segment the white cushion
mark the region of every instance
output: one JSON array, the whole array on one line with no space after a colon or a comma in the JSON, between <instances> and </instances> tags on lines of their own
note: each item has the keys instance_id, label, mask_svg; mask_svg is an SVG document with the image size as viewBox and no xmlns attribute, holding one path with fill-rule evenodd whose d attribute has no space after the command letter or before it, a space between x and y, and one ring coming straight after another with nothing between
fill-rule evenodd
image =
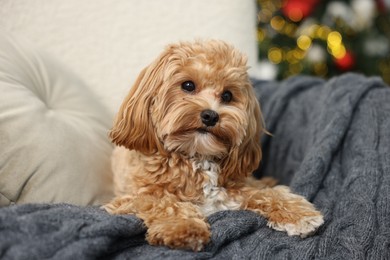
<instances>
[{"instance_id":1,"label":"white cushion","mask_svg":"<svg viewBox=\"0 0 390 260\"><path fill-rule=\"evenodd\" d=\"M111 194L111 187L109 159L112 148L107 136L107 132L111 125L111 118L106 109L97 101L95 97L76 76L48 56L31 49L28 43L12 37L4 32L0 31L0 206L16 203L41 202L65 202L82 205L105 203Z\"/></svg>"},{"instance_id":2,"label":"white cushion","mask_svg":"<svg viewBox=\"0 0 390 260\"><path fill-rule=\"evenodd\" d=\"M247 54L249 58L249 65L254 66L257 59L256 26L256 2L252 0L119 0L112 1L101 0L0 0L0 26L17 35L22 35L64 62L86 82L109 109L112 115L117 112L120 104L142 68L151 62L162 50L167 43L183 40L191 40L195 38L217 38L230 42Z\"/></svg>"}]
</instances>

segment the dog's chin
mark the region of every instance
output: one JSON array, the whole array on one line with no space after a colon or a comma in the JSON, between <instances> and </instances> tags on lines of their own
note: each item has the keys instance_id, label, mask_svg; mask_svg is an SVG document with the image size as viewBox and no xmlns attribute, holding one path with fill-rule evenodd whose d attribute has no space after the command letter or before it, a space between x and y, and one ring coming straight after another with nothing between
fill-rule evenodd
<instances>
[{"instance_id":1,"label":"dog's chin","mask_svg":"<svg viewBox=\"0 0 390 260\"><path fill-rule=\"evenodd\" d=\"M204 128L200 128L193 131L186 132L184 133L167 135L164 139L164 145L165 149L171 152L178 152L190 156L203 156L208 157L210 156L220 158L228 153L228 145L222 141L224 140L211 132Z\"/></svg>"}]
</instances>

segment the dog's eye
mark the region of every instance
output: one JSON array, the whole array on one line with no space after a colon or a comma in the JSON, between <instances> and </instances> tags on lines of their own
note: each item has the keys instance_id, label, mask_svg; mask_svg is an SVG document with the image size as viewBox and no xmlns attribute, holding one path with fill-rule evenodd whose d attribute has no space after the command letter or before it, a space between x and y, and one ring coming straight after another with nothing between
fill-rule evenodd
<instances>
[{"instance_id":1,"label":"dog's eye","mask_svg":"<svg viewBox=\"0 0 390 260\"><path fill-rule=\"evenodd\" d=\"M230 102L232 100L233 96L231 92L227 90L228 91L224 91L221 96L222 101L226 103Z\"/></svg>"},{"instance_id":2,"label":"dog's eye","mask_svg":"<svg viewBox=\"0 0 390 260\"><path fill-rule=\"evenodd\" d=\"M186 81L182 83L181 88L186 91L189 92L193 92L195 89L196 88L194 82L190 81Z\"/></svg>"}]
</instances>

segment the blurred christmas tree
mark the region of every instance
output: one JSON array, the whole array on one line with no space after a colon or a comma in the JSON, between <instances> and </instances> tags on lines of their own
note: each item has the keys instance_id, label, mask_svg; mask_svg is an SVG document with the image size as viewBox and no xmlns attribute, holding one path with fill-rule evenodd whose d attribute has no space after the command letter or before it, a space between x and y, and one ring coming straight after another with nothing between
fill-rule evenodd
<instances>
[{"instance_id":1,"label":"blurred christmas tree","mask_svg":"<svg viewBox=\"0 0 390 260\"><path fill-rule=\"evenodd\" d=\"M388 83L390 83L390 0L352 0L348 1L294 0L258 0L258 36L260 55L260 61L264 64L273 64L278 80L296 74L309 74L326 78L349 71L354 71L369 75L379 75Z\"/></svg>"}]
</instances>

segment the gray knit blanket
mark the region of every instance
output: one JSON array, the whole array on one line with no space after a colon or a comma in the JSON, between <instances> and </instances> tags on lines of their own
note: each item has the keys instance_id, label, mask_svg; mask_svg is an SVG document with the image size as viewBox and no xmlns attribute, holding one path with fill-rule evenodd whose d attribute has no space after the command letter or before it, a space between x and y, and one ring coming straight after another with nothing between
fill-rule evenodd
<instances>
[{"instance_id":1,"label":"gray knit blanket","mask_svg":"<svg viewBox=\"0 0 390 260\"><path fill-rule=\"evenodd\" d=\"M261 165L255 174L259 176L275 176L281 183L290 185L293 191L307 197L325 215L325 223L313 236L303 239L299 237L288 237L286 233L272 230L266 226L266 219L248 211L226 211L211 215L208 220L211 224L212 238L205 250L198 253L148 245L145 240L145 230L142 221L133 216L112 216L96 207L80 207L66 204L46 205L34 204L14 206L0 209L0 259L211 259L390 259L390 88L377 78L366 78L352 73L327 81L309 77L296 77L279 83L273 82L254 81L256 92L261 102L267 128L273 135L262 138L264 157Z\"/></svg>"}]
</instances>

